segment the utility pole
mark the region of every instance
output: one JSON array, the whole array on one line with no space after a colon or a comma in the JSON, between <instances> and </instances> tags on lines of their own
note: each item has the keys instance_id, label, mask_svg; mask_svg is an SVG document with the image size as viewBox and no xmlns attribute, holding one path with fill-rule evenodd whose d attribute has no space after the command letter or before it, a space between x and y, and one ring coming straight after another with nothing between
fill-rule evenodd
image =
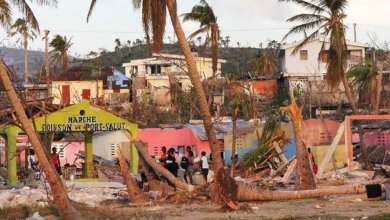
<instances>
[{"instance_id":1,"label":"utility pole","mask_svg":"<svg viewBox=\"0 0 390 220\"><path fill-rule=\"evenodd\" d=\"M354 32L354 42L358 41L357 40L356 31L356 23L353 24Z\"/></svg>"},{"instance_id":2,"label":"utility pole","mask_svg":"<svg viewBox=\"0 0 390 220\"><path fill-rule=\"evenodd\" d=\"M47 93L47 98L51 97L50 84L50 68L49 64L48 49L48 36L50 31L46 30L44 30L45 36L45 68L46 75Z\"/></svg>"}]
</instances>

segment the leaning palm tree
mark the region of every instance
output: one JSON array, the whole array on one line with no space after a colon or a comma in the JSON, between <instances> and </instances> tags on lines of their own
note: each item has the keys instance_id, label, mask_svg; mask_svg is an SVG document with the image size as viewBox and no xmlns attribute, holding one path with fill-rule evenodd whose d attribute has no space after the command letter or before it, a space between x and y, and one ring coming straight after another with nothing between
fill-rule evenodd
<instances>
[{"instance_id":1,"label":"leaning palm tree","mask_svg":"<svg viewBox=\"0 0 390 220\"><path fill-rule=\"evenodd\" d=\"M219 48L220 30L217 22L217 18L215 15L213 10L205 0L201 0L200 4L196 5L192 8L191 12L183 14L183 22L191 21L200 22L200 28L191 34L188 38L193 39L198 35L206 33L205 45L211 43L212 61L212 68L213 72L212 81L209 91L208 104L210 108L212 107L214 91L215 89L215 85L214 81L217 73L217 69L219 53Z\"/></svg>"},{"instance_id":2,"label":"leaning palm tree","mask_svg":"<svg viewBox=\"0 0 390 220\"><path fill-rule=\"evenodd\" d=\"M8 74L10 72L6 67L2 58L0 58L0 79L3 85L4 89L15 112L16 117L20 124L20 126L28 136L30 142L36 153L37 157L50 185L51 191L53 192L54 200L58 208L63 219L81 219L80 215L74 208L66 194L66 188L53 166L46 156L44 148L41 141L34 130L24 110L24 108L15 90ZM24 15L27 22L31 23L32 27L39 32L39 25L31 9L25 0L20 0L16 1L0 1L0 11L2 14L0 17L0 25L7 29L12 22L11 19L11 7L14 6L18 7ZM57 1L55 0L36 0L35 2L41 5L56 5Z\"/></svg>"},{"instance_id":3,"label":"leaning palm tree","mask_svg":"<svg viewBox=\"0 0 390 220\"><path fill-rule=\"evenodd\" d=\"M24 49L24 81L27 83L29 81L28 62L28 49L27 51L28 44L28 40L34 40L37 36L36 32L33 28L31 24L29 23L24 19L18 18L15 22L11 27L12 31L8 34L12 37L16 35L20 35L21 36L17 41L17 42L22 44Z\"/></svg>"},{"instance_id":4,"label":"leaning palm tree","mask_svg":"<svg viewBox=\"0 0 390 220\"><path fill-rule=\"evenodd\" d=\"M291 30L285 35L284 39L293 34L314 30L311 34L306 35L303 41L294 48L293 53L295 53L307 43L311 40L319 36L329 37L329 61L327 67L326 79L329 86L332 90L339 86L342 81L345 92L351 106L353 114L357 114L359 113L356 100L346 74L347 51L347 47L345 35L345 31L346 27L343 22L346 15L344 11L347 5L348 0L315 0L311 1L305 0L278 0L282 2L292 2L300 6L309 11L309 13L298 14L288 19L287 22L298 22L302 23L291 28ZM363 132L360 124L358 127L362 152L363 157L366 169L371 169L371 165L368 158L367 150L365 146ZM319 56L323 53L327 53L324 39Z\"/></svg>"},{"instance_id":5,"label":"leaning palm tree","mask_svg":"<svg viewBox=\"0 0 390 220\"><path fill-rule=\"evenodd\" d=\"M53 50L51 51L53 54L51 58L53 60L59 65L62 65L62 71L67 71L68 69L69 60L68 59L68 52L69 48L74 44L72 42L71 44L71 39L67 40L66 36L56 35L52 40L49 45L51 46L49 47L53 47Z\"/></svg>"},{"instance_id":6,"label":"leaning palm tree","mask_svg":"<svg viewBox=\"0 0 390 220\"><path fill-rule=\"evenodd\" d=\"M213 170L216 174L225 172L223 163L215 132L212 125L212 119L204 90L203 89L199 73L196 67L196 63L187 40L184 33L177 12L176 0L162 0L158 1L150 0L133 0L134 8L141 9L145 32L151 29L149 25L151 25L153 32L153 46L154 50L159 48L158 45L162 44L162 40L156 36L161 36L161 33L156 33L161 30L164 34L165 21L166 11L168 9L173 27L177 37L187 64L188 72L195 91L198 102L200 113L203 119L203 122L210 146L213 160ZM218 201L224 201L227 203L231 195L225 195L224 198L216 192L214 195L214 199ZM88 17L90 16L96 4L96 0L92 0ZM155 22L145 25L145 23L153 20L155 20ZM224 184L217 180L219 187ZM152 15L159 16L159 18L153 18ZM158 28L153 26L158 25ZM149 28L145 28L146 25ZM161 23L156 22L160 21Z\"/></svg>"}]
</instances>

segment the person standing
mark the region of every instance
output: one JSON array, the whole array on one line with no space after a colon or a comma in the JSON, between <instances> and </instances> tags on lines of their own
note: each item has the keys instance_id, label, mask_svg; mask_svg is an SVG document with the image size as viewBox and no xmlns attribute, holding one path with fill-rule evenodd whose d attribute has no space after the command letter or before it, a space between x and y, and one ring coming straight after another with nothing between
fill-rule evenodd
<instances>
[{"instance_id":1,"label":"person standing","mask_svg":"<svg viewBox=\"0 0 390 220\"><path fill-rule=\"evenodd\" d=\"M32 184L32 185L35 184L35 174L38 170L38 163L35 155L35 151L32 149L30 149L29 152L29 156L27 157L28 165L28 170L27 183Z\"/></svg>"},{"instance_id":2,"label":"person standing","mask_svg":"<svg viewBox=\"0 0 390 220\"><path fill-rule=\"evenodd\" d=\"M166 164L167 166L166 161L167 155L167 151L165 146L163 146L162 149L162 153L163 153L160 158L160 163L162 167L166 168Z\"/></svg>"},{"instance_id":3,"label":"person standing","mask_svg":"<svg viewBox=\"0 0 390 220\"><path fill-rule=\"evenodd\" d=\"M202 154L201 161L201 170L206 182L207 185L207 178L209 171L209 165L208 160L206 154L206 152L202 151L201 156Z\"/></svg>"},{"instance_id":4,"label":"person standing","mask_svg":"<svg viewBox=\"0 0 390 220\"><path fill-rule=\"evenodd\" d=\"M51 159L52 159L52 163L54 166L56 170L59 175L62 175L60 162L59 155L57 153L57 148L53 147L55 148L52 148Z\"/></svg>"},{"instance_id":5,"label":"person standing","mask_svg":"<svg viewBox=\"0 0 390 220\"><path fill-rule=\"evenodd\" d=\"M194 185L192 176L194 171L194 155L192 151L190 150L188 153L188 159L187 157L183 157L182 160L181 165L183 169L185 169L184 175L184 179L186 183L188 183L187 179L187 175L188 176L190 180L190 184L193 185ZM186 158L186 163L183 163L183 159Z\"/></svg>"},{"instance_id":6,"label":"person standing","mask_svg":"<svg viewBox=\"0 0 390 220\"><path fill-rule=\"evenodd\" d=\"M166 166L167 170L169 170L176 178L177 176L179 167L177 162L176 161L175 152L174 148L171 148L168 150L168 154L166 158Z\"/></svg>"}]
</instances>

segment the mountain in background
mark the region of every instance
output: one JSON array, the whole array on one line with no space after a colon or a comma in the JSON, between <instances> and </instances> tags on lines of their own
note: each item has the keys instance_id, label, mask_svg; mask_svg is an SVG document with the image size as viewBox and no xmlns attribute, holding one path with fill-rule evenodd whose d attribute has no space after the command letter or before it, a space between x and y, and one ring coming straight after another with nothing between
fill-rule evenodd
<instances>
[{"instance_id":1,"label":"mountain in background","mask_svg":"<svg viewBox=\"0 0 390 220\"><path fill-rule=\"evenodd\" d=\"M239 77L247 77L249 72L253 72L253 67L249 61L258 55L261 49L257 48L243 47L222 47L220 50L220 59L224 59L228 62L221 68L224 75L232 77L238 76ZM113 51L109 51L105 50L101 51L97 57L93 59L98 66L112 66L124 73L123 63L127 63L131 60L148 58L150 55L148 48L145 44L141 44L137 45L134 45L130 47L124 46ZM0 54L3 58L6 64L14 70L21 79L23 77L24 67L24 53L23 49L14 48L0 47ZM36 76L44 65L44 61L45 55L43 51L29 50L28 57L30 76ZM182 54L180 46L177 44L164 44L163 49L161 53L176 54ZM194 47L197 51L199 56L211 57L210 50L202 46L200 47ZM81 60L70 56L70 66L75 66L79 65ZM56 70L52 70L52 74L59 74Z\"/></svg>"},{"instance_id":2,"label":"mountain in background","mask_svg":"<svg viewBox=\"0 0 390 220\"><path fill-rule=\"evenodd\" d=\"M0 47L0 54L3 58L6 64L14 70L21 79L23 77L24 69L24 50L22 49L14 48ZM28 60L29 72L31 76L34 76L38 74L40 69L44 66L45 53L42 51L29 50L28 53Z\"/></svg>"}]
</instances>

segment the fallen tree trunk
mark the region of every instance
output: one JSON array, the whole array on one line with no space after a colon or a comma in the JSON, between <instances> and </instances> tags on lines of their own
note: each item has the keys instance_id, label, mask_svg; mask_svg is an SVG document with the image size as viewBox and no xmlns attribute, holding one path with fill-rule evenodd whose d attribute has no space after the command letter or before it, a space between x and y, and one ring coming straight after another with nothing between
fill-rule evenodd
<instances>
[{"instance_id":1,"label":"fallen tree trunk","mask_svg":"<svg viewBox=\"0 0 390 220\"><path fill-rule=\"evenodd\" d=\"M363 186L348 186L336 187L321 189L310 190L294 191L265 191L253 188L245 184L239 184L237 188L237 201L267 201L288 200L297 199L312 198L324 196L329 195L354 194L361 194L366 192L365 187Z\"/></svg>"},{"instance_id":2,"label":"fallen tree trunk","mask_svg":"<svg viewBox=\"0 0 390 220\"><path fill-rule=\"evenodd\" d=\"M132 202L137 203L144 203L148 202L148 200L144 194L140 191L135 182L128 169L125 159L121 150L117 150L117 155L119 160L120 170L124 178L129 196Z\"/></svg>"},{"instance_id":3,"label":"fallen tree trunk","mask_svg":"<svg viewBox=\"0 0 390 220\"><path fill-rule=\"evenodd\" d=\"M166 179L172 183L178 188L182 190L189 191L193 191L195 186L187 184L182 181L178 179L171 173L166 169L154 161L150 156L145 148L143 143L138 141L137 140L134 144L139 154L149 166L153 168L156 171L163 175Z\"/></svg>"}]
</instances>

